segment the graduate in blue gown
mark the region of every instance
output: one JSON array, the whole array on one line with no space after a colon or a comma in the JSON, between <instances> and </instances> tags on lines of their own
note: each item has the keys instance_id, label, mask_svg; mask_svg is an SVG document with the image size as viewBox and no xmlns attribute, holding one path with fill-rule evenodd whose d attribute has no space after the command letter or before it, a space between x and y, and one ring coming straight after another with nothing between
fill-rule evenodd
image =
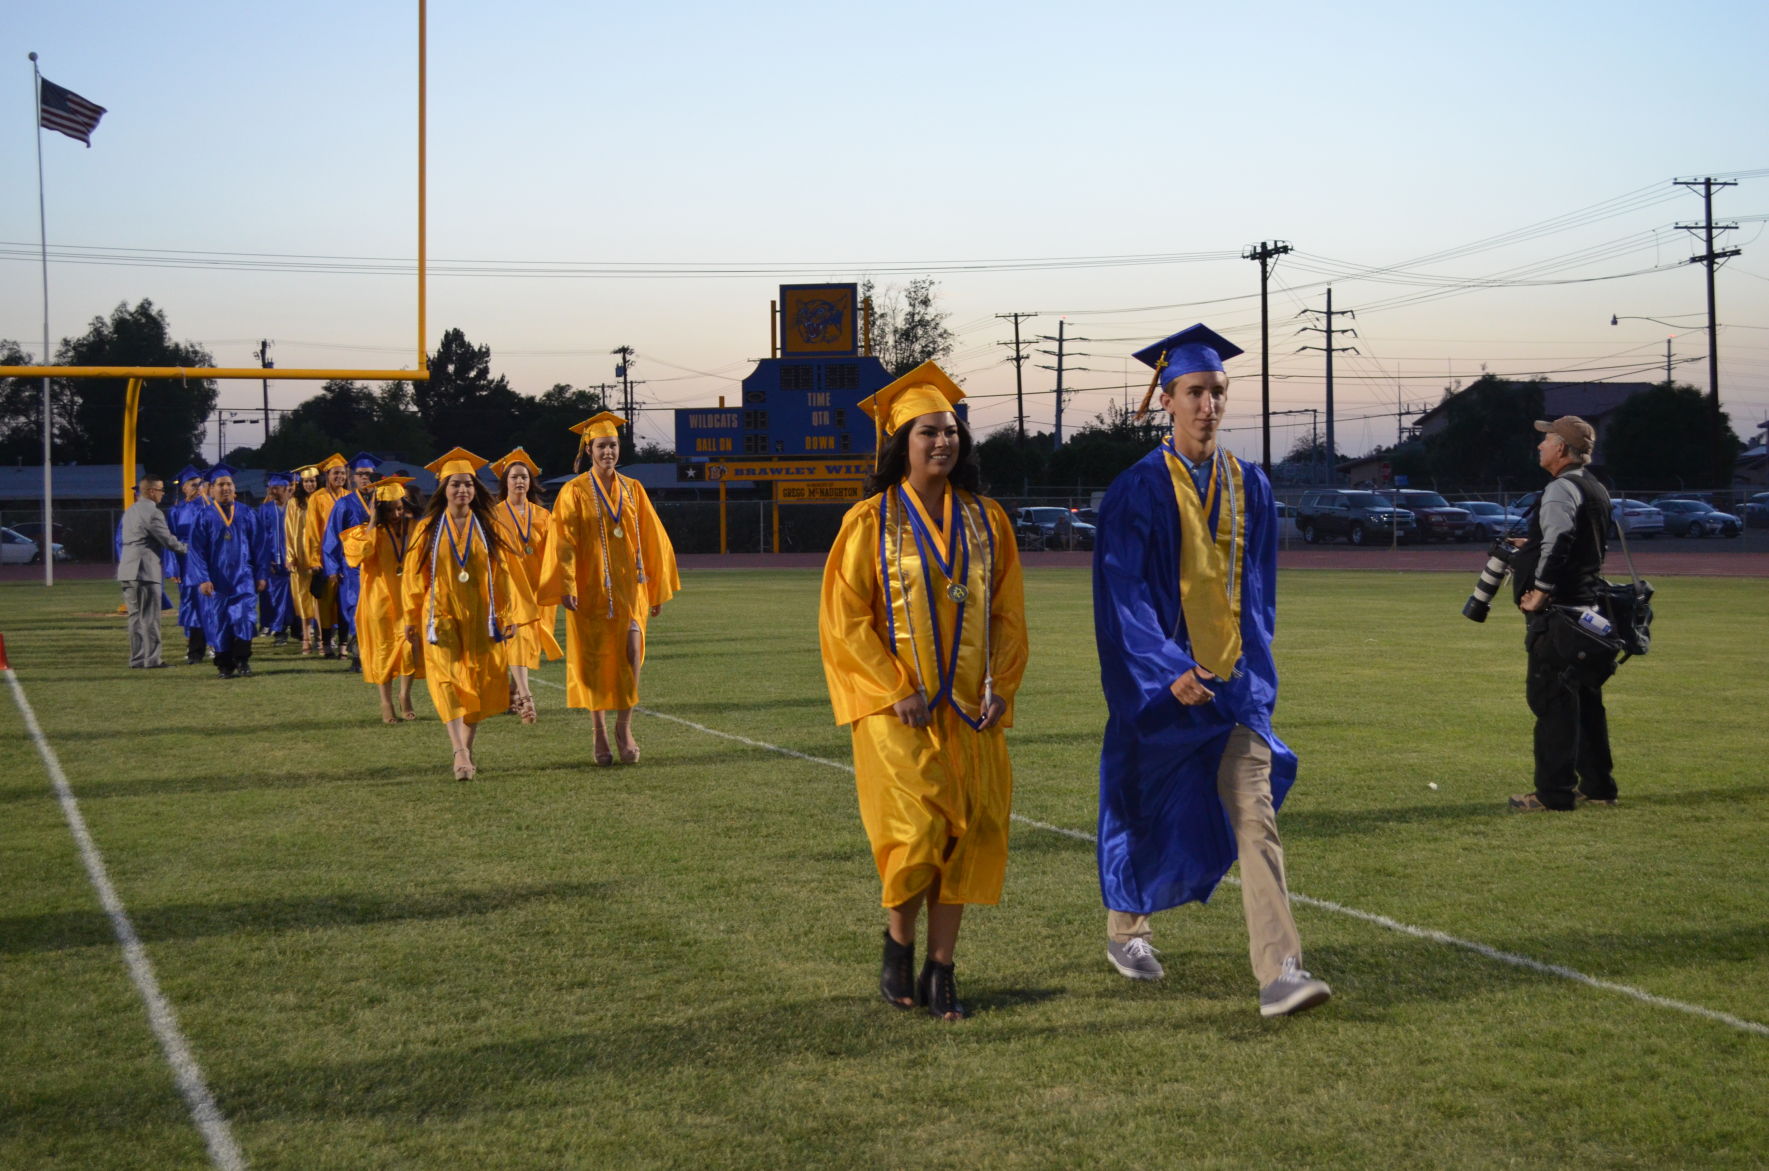
<instances>
[{"instance_id":1,"label":"graduate in blue gown","mask_svg":"<svg viewBox=\"0 0 1769 1171\"><path fill-rule=\"evenodd\" d=\"M187 465L178 475L176 482L182 498L169 509L167 520L171 531L183 544L190 545L192 526L208 507L208 474L193 465ZM187 554L178 556L178 572L173 576L178 583L178 624L187 638L186 665L194 665L204 658L207 646L195 584L186 577Z\"/></svg>"},{"instance_id":2,"label":"graduate in blue gown","mask_svg":"<svg viewBox=\"0 0 1769 1171\"><path fill-rule=\"evenodd\" d=\"M210 469L212 496L192 526L187 561L187 587L195 587L204 628L221 679L251 676L252 641L257 629L258 594L267 587L267 570L262 562L256 510L237 501L233 468L218 463Z\"/></svg>"},{"instance_id":3,"label":"graduate in blue gown","mask_svg":"<svg viewBox=\"0 0 1769 1171\"><path fill-rule=\"evenodd\" d=\"M349 565L344 553L343 534L356 526L368 523L373 497L372 485L382 460L367 452L360 452L348 463L352 488L338 500L328 517L321 551L323 570L338 591L342 638L348 641L349 670L361 671L355 628L356 611L361 592L359 568ZM340 646L340 658L345 657Z\"/></svg>"},{"instance_id":4,"label":"graduate in blue gown","mask_svg":"<svg viewBox=\"0 0 1769 1171\"><path fill-rule=\"evenodd\" d=\"M1275 813L1296 778L1297 758L1272 730L1278 680L1271 649L1276 613L1276 509L1269 482L1259 466L1241 461L1216 443L1230 383L1221 362L1243 352L1207 328L1195 325L1135 355L1157 371L1139 418L1157 389L1173 428L1162 444L1113 481L1099 508L1093 566L1096 639L1108 717L1101 755L1098 866L1108 921L1108 960L1132 979L1159 979L1164 973L1151 942L1151 914L1210 896L1239 855L1250 951L1264 1016L1300 1011L1326 1000L1329 988L1301 969L1301 945L1290 910Z\"/></svg>"},{"instance_id":5,"label":"graduate in blue gown","mask_svg":"<svg viewBox=\"0 0 1769 1171\"><path fill-rule=\"evenodd\" d=\"M271 472L267 477L267 499L257 507L257 537L260 544L259 559L267 571L267 587L259 599L259 617L262 631L274 635L274 645L281 646L287 643L289 631L294 622L294 611L290 588L290 571L288 563L285 512L294 481L292 474L285 472Z\"/></svg>"}]
</instances>

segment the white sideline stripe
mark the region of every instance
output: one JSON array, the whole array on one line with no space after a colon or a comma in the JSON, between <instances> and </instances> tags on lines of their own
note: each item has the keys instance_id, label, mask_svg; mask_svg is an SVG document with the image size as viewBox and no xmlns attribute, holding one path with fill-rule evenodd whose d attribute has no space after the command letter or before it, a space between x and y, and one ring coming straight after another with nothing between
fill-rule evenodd
<instances>
[{"instance_id":1,"label":"white sideline stripe","mask_svg":"<svg viewBox=\"0 0 1769 1171\"><path fill-rule=\"evenodd\" d=\"M235 1171L247 1165L227 1122L208 1088L202 1072L180 1028L175 1010L161 991L146 952L110 879L104 861L89 831L66 776L38 722L14 671L9 666L4 672L28 732L42 758L88 874L120 944L128 972L145 1006L149 1021L193 1119L206 1144L212 1164L227 1171Z\"/></svg>"},{"instance_id":2,"label":"white sideline stripe","mask_svg":"<svg viewBox=\"0 0 1769 1171\"><path fill-rule=\"evenodd\" d=\"M1291 891L1291 901L1315 908L1340 914L1416 938L1466 950L1495 961L1545 974L1627 997L1652 1006L1693 1015L1749 1033L1769 1037L1769 1026L1699 1005L1659 996L1638 988L1594 977L1563 965L1553 964L1440 932L1407 924L1389 917ZM803 753L712 728L678 717L639 706L636 711L681 725L706 734L844 771L852 775L852 765ZM1096 844L1096 835L1013 814L1012 819L1029 827ZM1225 878L1224 882L1239 886L1237 879ZM554 688L562 686L540 679Z\"/></svg>"}]
</instances>

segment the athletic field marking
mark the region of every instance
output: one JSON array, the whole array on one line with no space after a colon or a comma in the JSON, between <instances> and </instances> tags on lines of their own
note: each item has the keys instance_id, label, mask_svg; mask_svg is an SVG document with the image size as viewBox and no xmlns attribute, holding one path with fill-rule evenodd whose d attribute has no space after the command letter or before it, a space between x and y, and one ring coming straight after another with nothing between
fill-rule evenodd
<instances>
[{"instance_id":1,"label":"athletic field marking","mask_svg":"<svg viewBox=\"0 0 1769 1171\"><path fill-rule=\"evenodd\" d=\"M28 731L52 781L59 802L81 854L84 866L118 939L130 977L144 1003L150 1023L192 1117L205 1142L213 1165L228 1171L245 1168L247 1164L179 1026L175 1011L160 989L149 958L110 879L102 857L90 833L62 767L39 724L14 671L9 666L3 670Z\"/></svg>"},{"instance_id":2,"label":"athletic field marking","mask_svg":"<svg viewBox=\"0 0 1769 1171\"><path fill-rule=\"evenodd\" d=\"M1552 976L1631 998L1648 1005L1693 1015L1756 1035L1769 1036L1769 1026L1710 1008L1657 995L1632 986L1604 980L1561 965L1553 964L1431 929L1413 926L1388 917L1291 891L1291 901L1346 916L1430 942L1466 950L1495 961ZM639 706L634 710L720 738L829 767L852 774L852 765L803 753L712 728L678 717ZM1013 820L1033 828L1096 844L1096 835L1013 814ZM542 679L543 683L563 689L561 685ZM1239 885L1236 879L1228 878L1224 882Z\"/></svg>"}]
</instances>

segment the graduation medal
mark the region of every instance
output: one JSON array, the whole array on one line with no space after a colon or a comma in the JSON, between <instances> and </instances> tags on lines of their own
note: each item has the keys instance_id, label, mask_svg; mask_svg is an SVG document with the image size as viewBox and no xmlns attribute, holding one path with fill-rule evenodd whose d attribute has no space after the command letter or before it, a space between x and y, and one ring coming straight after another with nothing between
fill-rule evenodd
<instances>
[{"instance_id":1,"label":"graduation medal","mask_svg":"<svg viewBox=\"0 0 1769 1171\"><path fill-rule=\"evenodd\" d=\"M474 530L471 526L467 531L464 550L456 543L452 525L445 515L442 519L445 531L449 540L451 554L460 568L456 579L464 584L471 580L467 565L471 552Z\"/></svg>"},{"instance_id":2,"label":"graduation medal","mask_svg":"<svg viewBox=\"0 0 1769 1171\"><path fill-rule=\"evenodd\" d=\"M892 625L889 642L894 653L903 654L899 638L907 637L909 655L931 708L947 702L962 721L975 730L986 716L993 685L990 670L992 653L987 602L978 611L982 633L981 660L971 670L981 669L981 697L979 716L973 720L958 700L955 689L959 683L961 646L965 638L968 600L980 590L986 599L994 567L993 533L980 501L974 517L953 488L948 524L952 547L950 555L942 557L940 545L902 487L886 491L880 502L881 539L879 568ZM940 618L932 602L940 591L956 606L949 644L941 628ZM920 590L913 589L904 565L905 550L912 546L920 563ZM910 602L916 592L925 598L927 643L916 636L921 619ZM937 575L945 577L945 587L936 586ZM931 663L922 657L931 650ZM980 556L973 560L973 545Z\"/></svg>"},{"instance_id":3,"label":"graduation medal","mask_svg":"<svg viewBox=\"0 0 1769 1171\"><path fill-rule=\"evenodd\" d=\"M611 518L613 522L612 533L616 539L624 539L624 532L621 522L624 494L617 477L615 485L615 498L611 504L596 475L592 471L590 479L599 501L603 514Z\"/></svg>"},{"instance_id":4,"label":"graduation medal","mask_svg":"<svg viewBox=\"0 0 1769 1171\"><path fill-rule=\"evenodd\" d=\"M532 536L533 526L532 513L525 503L525 510L528 514L529 525L524 529L522 522L509 502L505 500L504 505L511 518L512 524L516 531L517 535L522 542L524 556L532 556L534 552L532 545Z\"/></svg>"}]
</instances>

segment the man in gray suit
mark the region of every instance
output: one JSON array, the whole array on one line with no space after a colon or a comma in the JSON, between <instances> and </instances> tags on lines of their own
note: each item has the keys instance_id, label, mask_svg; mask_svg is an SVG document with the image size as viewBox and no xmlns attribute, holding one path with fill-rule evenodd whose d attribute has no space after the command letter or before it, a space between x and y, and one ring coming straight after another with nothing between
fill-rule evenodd
<instances>
[{"instance_id":1,"label":"man in gray suit","mask_svg":"<svg viewBox=\"0 0 1769 1171\"><path fill-rule=\"evenodd\" d=\"M123 513L119 538L120 548L117 578L121 585L129 618L130 640L130 667L140 669L165 667L161 657L162 559L166 550L183 555L188 549L172 533L158 505L165 492L163 480L144 476L137 485L137 501Z\"/></svg>"}]
</instances>

